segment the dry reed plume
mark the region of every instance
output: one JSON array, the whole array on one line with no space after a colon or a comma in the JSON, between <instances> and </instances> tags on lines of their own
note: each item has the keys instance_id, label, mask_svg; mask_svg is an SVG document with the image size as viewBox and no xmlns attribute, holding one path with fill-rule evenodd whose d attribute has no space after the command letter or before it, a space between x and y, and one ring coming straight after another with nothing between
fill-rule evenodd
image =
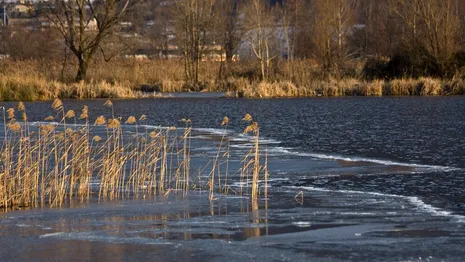
<instances>
[{"instance_id":1,"label":"dry reed plume","mask_svg":"<svg viewBox=\"0 0 465 262\"><path fill-rule=\"evenodd\" d=\"M216 156L210 161L211 169L208 183L204 184L199 179L198 183L191 183L194 177L190 175L192 123L190 119L182 119L183 128L172 127L149 130L147 126L147 116L143 115L139 117L131 116L124 120L114 116L113 104L109 99L105 104L111 111L111 117L98 116L94 123L90 123L88 107L84 106L79 114L72 110L66 110L62 100L56 99L52 103L53 114L45 118L46 122L36 127L28 123L26 107L21 101L16 107L4 110L5 138L0 151L0 207L5 210L19 208L44 206L61 207L74 201L89 201L94 197L100 200L112 200L130 197L139 198L154 198L158 196L166 196L172 192L179 192L185 195L191 190L201 190L207 186L209 193L209 198L213 201L215 192L222 193L237 192L231 189L228 182L229 164L229 141L226 136L229 119L225 116L221 123L224 129ZM249 123L244 133L254 133L254 148L244 156L241 172L241 180L248 180L251 175L251 199L256 200L259 195L259 176L263 174L266 182L268 175L266 164L260 163L259 136L259 127L249 114L243 119ZM130 137L123 136L125 127L136 131ZM98 135L92 135L92 130L100 130Z\"/></svg>"}]
</instances>

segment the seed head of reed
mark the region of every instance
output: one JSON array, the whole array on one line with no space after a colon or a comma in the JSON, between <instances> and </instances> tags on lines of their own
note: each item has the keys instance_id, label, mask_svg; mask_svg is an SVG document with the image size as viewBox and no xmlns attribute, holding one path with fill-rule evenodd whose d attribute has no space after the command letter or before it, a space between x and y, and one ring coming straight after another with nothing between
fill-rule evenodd
<instances>
[{"instance_id":1,"label":"seed head of reed","mask_svg":"<svg viewBox=\"0 0 465 262\"><path fill-rule=\"evenodd\" d=\"M85 104L82 110L82 112L79 118L80 119L84 119L88 118L88 108Z\"/></svg>"},{"instance_id":2,"label":"seed head of reed","mask_svg":"<svg viewBox=\"0 0 465 262\"><path fill-rule=\"evenodd\" d=\"M126 121L125 123L128 124L132 124L136 123L136 118L134 116L130 116Z\"/></svg>"},{"instance_id":3,"label":"seed head of reed","mask_svg":"<svg viewBox=\"0 0 465 262\"><path fill-rule=\"evenodd\" d=\"M245 121L249 122L253 120L252 116L251 115L247 113L242 120Z\"/></svg>"},{"instance_id":4,"label":"seed head of reed","mask_svg":"<svg viewBox=\"0 0 465 262\"><path fill-rule=\"evenodd\" d=\"M49 116L45 118L45 121L54 121L55 118L53 116Z\"/></svg>"},{"instance_id":5,"label":"seed head of reed","mask_svg":"<svg viewBox=\"0 0 465 262\"><path fill-rule=\"evenodd\" d=\"M176 127L172 126L168 128L169 131L173 131L176 130Z\"/></svg>"},{"instance_id":6,"label":"seed head of reed","mask_svg":"<svg viewBox=\"0 0 465 262\"><path fill-rule=\"evenodd\" d=\"M10 108L6 111L8 115L7 117L9 118L7 119L13 119L15 116L15 112L14 108Z\"/></svg>"},{"instance_id":7,"label":"seed head of reed","mask_svg":"<svg viewBox=\"0 0 465 262\"><path fill-rule=\"evenodd\" d=\"M258 129L258 124L257 122L253 122L248 126L247 126L243 133L246 134L250 132L256 132Z\"/></svg>"},{"instance_id":8,"label":"seed head of reed","mask_svg":"<svg viewBox=\"0 0 465 262\"><path fill-rule=\"evenodd\" d=\"M61 100L57 98L57 100L56 98L52 104L52 109L56 110L59 111L57 110L62 110L63 108L63 104Z\"/></svg>"},{"instance_id":9,"label":"seed head of reed","mask_svg":"<svg viewBox=\"0 0 465 262\"><path fill-rule=\"evenodd\" d=\"M50 132L54 130L55 128L55 126L51 125L41 125L40 128L43 132Z\"/></svg>"},{"instance_id":10,"label":"seed head of reed","mask_svg":"<svg viewBox=\"0 0 465 262\"><path fill-rule=\"evenodd\" d=\"M229 118L226 116L225 116L222 121L221 126L225 126L229 124Z\"/></svg>"},{"instance_id":11,"label":"seed head of reed","mask_svg":"<svg viewBox=\"0 0 465 262\"><path fill-rule=\"evenodd\" d=\"M4 151L0 153L0 157L3 159L5 159L10 155L8 151Z\"/></svg>"},{"instance_id":12,"label":"seed head of reed","mask_svg":"<svg viewBox=\"0 0 465 262\"><path fill-rule=\"evenodd\" d=\"M147 117L144 113L142 116L141 114L141 118L140 116L139 121L142 121L147 119Z\"/></svg>"},{"instance_id":13,"label":"seed head of reed","mask_svg":"<svg viewBox=\"0 0 465 262\"><path fill-rule=\"evenodd\" d=\"M144 137L142 137L141 140L142 143L146 143L147 141L148 140Z\"/></svg>"},{"instance_id":14,"label":"seed head of reed","mask_svg":"<svg viewBox=\"0 0 465 262\"><path fill-rule=\"evenodd\" d=\"M93 137L93 141L97 142L97 143L103 140L102 139L100 136L97 135Z\"/></svg>"},{"instance_id":15,"label":"seed head of reed","mask_svg":"<svg viewBox=\"0 0 465 262\"><path fill-rule=\"evenodd\" d=\"M86 114L82 113L79 118L80 119L87 119L88 117L87 112Z\"/></svg>"},{"instance_id":16,"label":"seed head of reed","mask_svg":"<svg viewBox=\"0 0 465 262\"><path fill-rule=\"evenodd\" d=\"M191 123L191 120L190 119L182 118L180 121L187 124Z\"/></svg>"},{"instance_id":17,"label":"seed head of reed","mask_svg":"<svg viewBox=\"0 0 465 262\"><path fill-rule=\"evenodd\" d=\"M57 136L56 136L58 140L64 140L65 138L65 136L64 132L57 133Z\"/></svg>"},{"instance_id":18,"label":"seed head of reed","mask_svg":"<svg viewBox=\"0 0 465 262\"><path fill-rule=\"evenodd\" d=\"M154 131L151 131L153 132L149 132L151 133L149 134L152 139L153 139L159 136L159 133L158 133Z\"/></svg>"},{"instance_id":19,"label":"seed head of reed","mask_svg":"<svg viewBox=\"0 0 465 262\"><path fill-rule=\"evenodd\" d=\"M95 125L102 125L106 124L106 121L104 116L99 116L96 120L94 124Z\"/></svg>"},{"instance_id":20,"label":"seed head of reed","mask_svg":"<svg viewBox=\"0 0 465 262\"><path fill-rule=\"evenodd\" d=\"M75 113L74 110L68 110L65 116L65 117L69 119L70 118L74 118L75 117Z\"/></svg>"},{"instance_id":21,"label":"seed head of reed","mask_svg":"<svg viewBox=\"0 0 465 262\"><path fill-rule=\"evenodd\" d=\"M111 129L115 129L120 127L120 121L117 119L113 118L113 119L108 120L107 125L107 127Z\"/></svg>"},{"instance_id":22,"label":"seed head of reed","mask_svg":"<svg viewBox=\"0 0 465 262\"><path fill-rule=\"evenodd\" d=\"M111 101L112 100L107 100L104 104L104 106L110 107L114 106L113 105Z\"/></svg>"},{"instance_id":23,"label":"seed head of reed","mask_svg":"<svg viewBox=\"0 0 465 262\"><path fill-rule=\"evenodd\" d=\"M24 112L22 112L21 117L24 122L27 122L28 118L27 119L27 114Z\"/></svg>"},{"instance_id":24,"label":"seed head of reed","mask_svg":"<svg viewBox=\"0 0 465 262\"><path fill-rule=\"evenodd\" d=\"M17 106L18 110L21 111L25 111L25 106L23 102L19 102Z\"/></svg>"},{"instance_id":25,"label":"seed head of reed","mask_svg":"<svg viewBox=\"0 0 465 262\"><path fill-rule=\"evenodd\" d=\"M21 127L22 126L13 119L7 124L7 125L10 130L14 132L16 132L20 131Z\"/></svg>"},{"instance_id":26,"label":"seed head of reed","mask_svg":"<svg viewBox=\"0 0 465 262\"><path fill-rule=\"evenodd\" d=\"M73 135L74 134L74 130L70 128L67 128L65 131L67 135Z\"/></svg>"}]
</instances>

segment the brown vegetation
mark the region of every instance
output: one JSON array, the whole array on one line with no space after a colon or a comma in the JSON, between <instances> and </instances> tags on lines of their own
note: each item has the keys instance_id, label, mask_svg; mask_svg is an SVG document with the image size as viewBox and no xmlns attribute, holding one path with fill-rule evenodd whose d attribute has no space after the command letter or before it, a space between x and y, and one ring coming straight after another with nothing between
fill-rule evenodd
<instances>
[{"instance_id":1,"label":"brown vegetation","mask_svg":"<svg viewBox=\"0 0 465 262\"><path fill-rule=\"evenodd\" d=\"M457 0L291 0L283 1L195 0L169 1L155 0L146 2L127 0L113 0L106 3L78 1L69 6L62 0L47 4L50 10L42 9L23 22L0 28L0 87L3 100L35 100L39 99L113 97L128 98L151 95L155 92L203 91L224 91L239 97L352 96L409 95L440 95L463 94L465 74L465 51L463 35L465 4ZM85 80L85 84L71 84L77 80ZM37 24L41 19L49 22Z\"/></svg>"},{"instance_id":2,"label":"brown vegetation","mask_svg":"<svg viewBox=\"0 0 465 262\"><path fill-rule=\"evenodd\" d=\"M26 108L21 101L16 107L5 110L5 137L0 150L0 207L5 210L19 208L44 206L59 207L74 201L90 201L94 196L101 200L113 200L131 197L137 198L164 197L173 192L180 192L183 196L192 190L210 189L209 199L213 201L215 193L239 193L231 189L228 180L229 147L226 142L226 131L229 121L226 116L223 120L224 132L216 155L203 170L210 166L212 170L206 183L202 182L200 172L198 181L194 181L190 173L191 146L191 120L182 118L183 128L176 127L148 129L138 127L149 124L145 115L138 117L131 116L126 120L113 116L113 103L109 100L103 105L111 108L111 117L99 116L94 123L90 122L88 109L85 105L80 113L70 110L66 110L62 101L57 98L52 104L55 114L44 119L51 122L34 127L28 122ZM248 113L245 118L249 123L243 133L253 132L255 144L254 148L244 156L240 179L250 185L252 192L239 190L241 195L249 195L254 203L259 196L259 180L261 176L267 182L268 170L262 160L259 151L258 125ZM136 133L132 137L123 136L130 124ZM91 135L96 128L104 129L105 137ZM98 186L91 186L95 181ZM251 174L252 180L248 181Z\"/></svg>"},{"instance_id":3,"label":"brown vegetation","mask_svg":"<svg viewBox=\"0 0 465 262\"><path fill-rule=\"evenodd\" d=\"M154 97L160 92L204 91L217 92L227 92L231 97L262 98L332 96L430 95L464 95L465 83L459 76L449 80L426 77L385 80L376 79L371 81L349 77L340 79L320 77L317 69L305 65L313 62L298 60L286 64L281 61L273 76L275 80L261 81L260 72L250 71L252 67L248 63L242 62L232 64L229 75L225 78L217 76L222 64L213 62L202 62L200 69L200 83L193 85L184 81L182 65L179 61L159 60L146 60L140 61L128 59L93 66L94 70L89 71L90 81L72 82L74 71L71 64L62 69L60 64L49 61L28 60L22 61L0 60L0 101L19 101L52 100L56 98L73 98L78 99L101 98L123 98ZM292 70L293 77L288 81L290 73L288 70Z\"/></svg>"}]
</instances>

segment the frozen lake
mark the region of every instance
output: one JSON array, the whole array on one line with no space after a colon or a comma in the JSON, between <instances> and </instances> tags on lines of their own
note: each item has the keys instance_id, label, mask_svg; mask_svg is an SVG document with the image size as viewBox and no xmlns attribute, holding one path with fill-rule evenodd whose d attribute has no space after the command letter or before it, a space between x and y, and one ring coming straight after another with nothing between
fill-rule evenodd
<instances>
[{"instance_id":1,"label":"frozen lake","mask_svg":"<svg viewBox=\"0 0 465 262\"><path fill-rule=\"evenodd\" d=\"M227 195L217 194L214 201L208 201L208 192L192 191L185 197L174 192L164 197L98 203L70 204L70 208L54 209L47 208L15 211L0 215L0 261L132 261L136 260L165 261L389 261L463 261L465 237L465 101L461 97L411 97L407 98L363 98L252 100L205 98L183 98L132 100L114 100L115 116L147 115L148 128L179 126L181 117L193 120L191 173L196 173L216 155L218 144L224 131L219 125L224 116L230 117L230 126L226 132L231 154L229 184L233 190L239 187L240 158L252 147L253 138L242 134L245 125L240 119L247 113L251 113L260 125L261 145L267 152L270 172L269 197L258 200L258 209L252 208L250 199L231 193ZM103 106L104 100L64 101L65 108L78 110L88 104L90 117L112 114ZM49 102L26 103L29 119L37 125L51 111ZM103 135L104 131L96 128L92 132ZM127 135L133 134L128 126ZM5 107L15 106L4 102Z\"/></svg>"}]
</instances>

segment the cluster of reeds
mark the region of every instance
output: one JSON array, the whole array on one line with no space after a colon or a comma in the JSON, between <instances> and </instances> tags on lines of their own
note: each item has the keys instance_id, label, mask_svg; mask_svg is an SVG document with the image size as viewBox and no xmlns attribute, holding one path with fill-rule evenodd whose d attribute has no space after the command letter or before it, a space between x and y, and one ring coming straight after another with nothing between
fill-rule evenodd
<instances>
[{"instance_id":1,"label":"cluster of reeds","mask_svg":"<svg viewBox=\"0 0 465 262\"><path fill-rule=\"evenodd\" d=\"M104 81L94 82L67 83L56 81L49 81L41 77L27 77L20 75L0 75L0 101L27 101L50 100L56 97L65 98L75 98L79 99L98 98L133 98L145 95L132 88L131 86L116 82L110 83Z\"/></svg>"},{"instance_id":2,"label":"cluster of reeds","mask_svg":"<svg viewBox=\"0 0 465 262\"><path fill-rule=\"evenodd\" d=\"M265 164L262 164L261 157L261 151L259 145L259 134L260 132L258 122L256 122L250 114L246 114L242 120L247 122L248 124L243 133L245 134L252 133L254 137L253 147L248 151L242 159L242 165L240 177L241 185L251 185L251 199L256 200L259 196L259 183L260 175L263 174L265 193L265 199L268 193L267 189L268 185L268 179L267 156L265 160ZM243 189L241 186L240 191L242 195ZM248 190L248 187L245 189Z\"/></svg>"},{"instance_id":3,"label":"cluster of reeds","mask_svg":"<svg viewBox=\"0 0 465 262\"><path fill-rule=\"evenodd\" d=\"M29 123L25 105L21 102L14 108L4 109L4 138L0 153L0 207L4 209L45 206L60 207L73 201L88 201L93 198L101 200L112 200L130 197L139 198L148 198L167 195L174 191L185 195L191 190L209 190L209 198L213 201L215 193L239 193L232 189L228 181L229 163L229 141L226 136L229 120L226 116L222 122L224 133L218 146L217 154L209 163L212 171L204 174L208 176L208 182L202 184L200 170L198 183L193 182L194 178L191 174L191 119L182 119L183 127L149 128L145 114L137 118L132 115L125 120L115 116L112 102L108 100L104 105L111 109L111 116L100 116L92 123L89 117L89 110L85 105L79 114L72 110L66 110L61 100L57 99L51 104L55 113L44 119L49 122ZM266 164L260 163L259 132L258 124L247 114L244 120L250 122L244 133L254 133L254 147L243 159L244 165L241 170L241 179L251 185L251 199L257 199L258 193L259 174L263 173L267 179ZM132 135L128 137L124 129L130 129ZM94 130L99 130L99 135L94 135ZM250 193L241 189L240 194Z\"/></svg>"}]
</instances>

